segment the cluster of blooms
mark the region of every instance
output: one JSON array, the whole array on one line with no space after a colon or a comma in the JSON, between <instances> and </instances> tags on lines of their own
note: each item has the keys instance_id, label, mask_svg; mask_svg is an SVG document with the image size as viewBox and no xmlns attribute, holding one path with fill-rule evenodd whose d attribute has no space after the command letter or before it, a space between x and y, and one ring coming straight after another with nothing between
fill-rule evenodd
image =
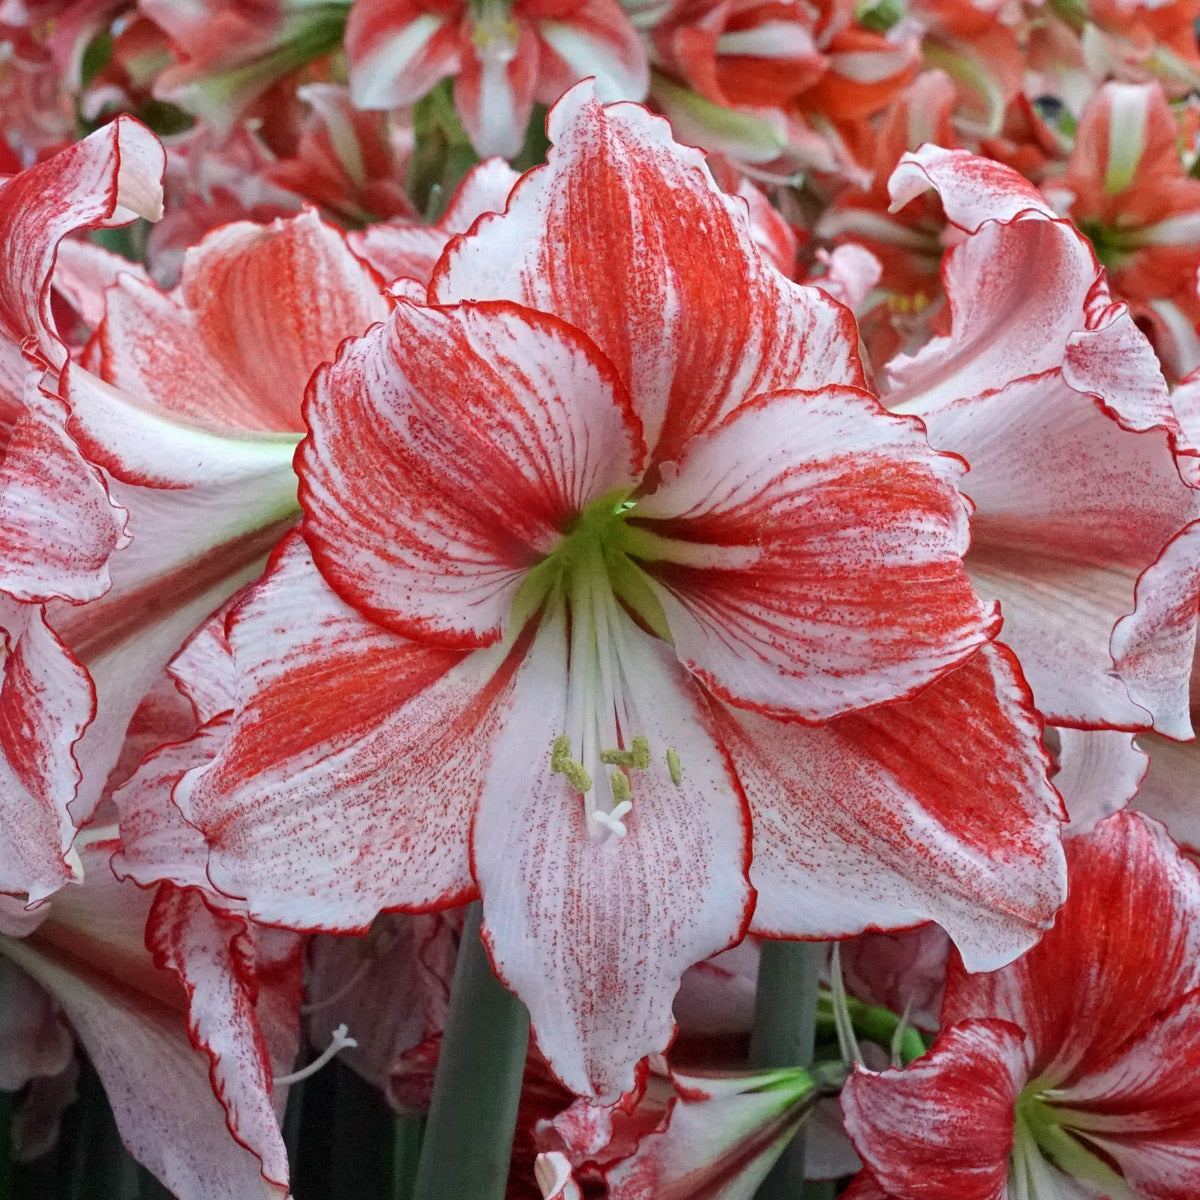
<instances>
[{"instance_id":1,"label":"cluster of blooms","mask_svg":"<svg viewBox=\"0 0 1200 1200\"><path fill-rule=\"evenodd\" d=\"M1200 0L5 0L0 6L0 1083L0 1136L30 1163L50 1154L85 1069L100 1081L127 1151L180 1200L305 1197L282 1125L289 1092L335 1053L402 1113L436 1108L455 1028L455 965L478 947L532 1028L507 1185L509 1197L750 1200L785 1154L857 1200L1196 1200L1200 1184L1200 753L1191 740L1200 561ZM832 943L816 1005L816 1061L771 1061L760 1053L771 955L796 943Z\"/></svg>"}]
</instances>

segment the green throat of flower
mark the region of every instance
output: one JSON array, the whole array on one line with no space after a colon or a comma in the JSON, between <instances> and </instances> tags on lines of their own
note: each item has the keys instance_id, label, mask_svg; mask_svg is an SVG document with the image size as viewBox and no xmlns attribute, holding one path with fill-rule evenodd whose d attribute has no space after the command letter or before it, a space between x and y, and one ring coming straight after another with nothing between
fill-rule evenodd
<instances>
[{"instance_id":1,"label":"green throat of flower","mask_svg":"<svg viewBox=\"0 0 1200 1200\"><path fill-rule=\"evenodd\" d=\"M631 522L637 503L625 492L607 494L579 515L550 554L528 572L514 604L510 628L514 636L532 620L563 623L568 639L566 729L557 735L549 748L551 774L562 776L570 794L583 804L590 836L604 839L627 834L625 821L649 772L663 773L672 785L681 786L684 767L675 748L656 745L633 727L634 698L628 680L639 668L639 654L630 642L630 618L645 631L670 642L665 612L637 558L655 556L660 538Z\"/></svg>"},{"instance_id":2,"label":"green throat of flower","mask_svg":"<svg viewBox=\"0 0 1200 1200\"><path fill-rule=\"evenodd\" d=\"M1099 1133L1104 1119L1084 1110L1074 1109L1061 1102L1066 1096L1036 1080L1024 1087L1016 1102L1013 1148L1010 1155L1008 1187L1013 1200L1053 1200L1062 1193L1051 1165L1075 1179L1095 1185L1112 1200L1143 1200L1087 1142L1088 1130Z\"/></svg>"}]
</instances>

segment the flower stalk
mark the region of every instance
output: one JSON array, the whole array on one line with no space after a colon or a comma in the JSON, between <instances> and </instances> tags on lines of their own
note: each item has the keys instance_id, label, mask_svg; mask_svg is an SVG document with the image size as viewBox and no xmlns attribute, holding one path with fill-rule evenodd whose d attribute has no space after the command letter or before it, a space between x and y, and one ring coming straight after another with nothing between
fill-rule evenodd
<instances>
[{"instance_id":1,"label":"flower stalk","mask_svg":"<svg viewBox=\"0 0 1200 1200\"><path fill-rule=\"evenodd\" d=\"M525 1007L497 979L480 938L481 908L477 902L469 908L452 985L451 1005L440 1054L412 1200L437 1200L449 1196L468 1196L478 1200L504 1200L528 1042L529 1020Z\"/></svg>"},{"instance_id":2,"label":"flower stalk","mask_svg":"<svg viewBox=\"0 0 1200 1200\"><path fill-rule=\"evenodd\" d=\"M824 952L824 943L792 941L765 941L762 947L757 983L755 1020L750 1049L751 1065L759 1067L810 1066L813 1060L821 970ZM804 1194L804 1134L801 1126L756 1194L759 1200L792 1200Z\"/></svg>"}]
</instances>

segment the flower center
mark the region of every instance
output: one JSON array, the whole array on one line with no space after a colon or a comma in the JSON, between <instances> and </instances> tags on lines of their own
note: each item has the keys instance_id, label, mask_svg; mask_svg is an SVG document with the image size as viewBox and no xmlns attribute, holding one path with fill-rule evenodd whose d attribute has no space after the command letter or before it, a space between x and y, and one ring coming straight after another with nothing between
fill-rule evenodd
<instances>
[{"instance_id":1,"label":"flower center","mask_svg":"<svg viewBox=\"0 0 1200 1200\"><path fill-rule=\"evenodd\" d=\"M1008 1188L1014 1200L1056 1200L1062 1193L1050 1164L1073 1178L1096 1185L1112 1200L1141 1200L1120 1175L1083 1140L1093 1122L1089 1113L1061 1104L1066 1094L1045 1086L1045 1080L1035 1080L1024 1088L1016 1101L1013 1149L1010 1154Z\"/></svg>"},{"instance_id":2,"label":"flower center","mask_svg":"<svg viewBox=\"0 0 1200 1200\"><path fill-rule=\"evenodd\" d=\"M589 834L594 838L623 837L645 772L662 770L677 787L682 782L683 765L675 748L652 745L632 719L629 680L639 668L638 653L630 643L631 621L669 642L666 618L648 579L631 554L642 539L626 522L637 506L625 491L598 499L576 518L554 550L529 572L515 601L510 629L519 630L533 617L563 621L568 635L566 727L549 748L551 768L585 804Z\"/></svg>"}]
</instances>

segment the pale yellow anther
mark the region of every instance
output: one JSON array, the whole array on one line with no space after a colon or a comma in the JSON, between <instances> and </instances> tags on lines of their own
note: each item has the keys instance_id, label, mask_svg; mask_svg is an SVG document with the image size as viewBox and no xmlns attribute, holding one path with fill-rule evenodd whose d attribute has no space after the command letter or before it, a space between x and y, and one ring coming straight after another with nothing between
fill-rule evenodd
<instances>
[{"instance_id":1,"label":"pale yellow anther","mask_svg":"<svg viewBox=\"0 0 1200 1200\"><path fill-rule=\"evenodd\" d=\"M670 778L673 784L677 785L681 785L682 779L682 769L680 757L675 749L668 749L666 753L666 759Z\"/></svg>"},{"instance_id":2,"label":"pale yellow anther","mask_svg":"<svg viewBox=\"0 0 1200 1200\"><path fill-rule=\"evenodd\" d=\"M564 734L558 736L552 745L551 772L564 774L572 787L582 794L586 794L592 787L592 778L581 763L570 757L570 737Z\"/></svg>"},{"instance_id":3,"label":"pale yellow anther","mask_svg":"<svg viewBox=\"0 0 1200 1200\"><path fill-rule=\"evenodd\" d=\"M612 749L602 750L600 754L600 760L607 765L626 767L644 770L649 767L650 755L648 740L643 736L638 735L633 738L631 748L626 750Z\"/></svg>"},{"instance_id":4,"label":"pale yellow anther","mask_svg":"<svg viewBox=\"0 0 1200 1200\"><path fill-rule=\"evenodd\" d=\"M629 781L623 772L619 770L613 772L610 777L610 784L613 798L616 805L632 799Z\"/></svg>"}]
</instances>

